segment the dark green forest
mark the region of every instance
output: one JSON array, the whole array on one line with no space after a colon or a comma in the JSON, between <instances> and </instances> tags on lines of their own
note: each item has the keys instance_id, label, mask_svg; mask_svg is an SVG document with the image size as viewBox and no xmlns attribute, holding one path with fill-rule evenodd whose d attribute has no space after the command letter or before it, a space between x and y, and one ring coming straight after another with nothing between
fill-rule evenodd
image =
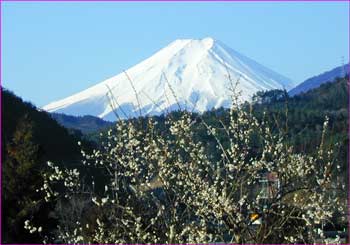
<instances>
[{"instance_id":1,"label":"dark green forest","mask_svg":"<svg viewBox=\"0 0 350 245\"><path fill-rule=\"evenodd\" d=\"M48 227L55 227L56 223L55 206L44 202L36 190L41 184L43 175L47 169L46 162L50 160L69 168L76 167L77 163L82 159L77 141L81 141L83 150L89 151L94 148L98 148L103 139L100 134L104 135L112 127L108 123L106 128L92 133L85 130L85 134L78 130L64 128L49 114L39 110L32 104L24 101L6 89L2 89L2 182L3 191L2 200L2 224L3 243L41 243L39 237L30 234L22 228L24 221L30 217L38 217L34 222L47 224ZM329 128L325 144L329 147L335 149L337 158L342 170L344 183L348 184L347 178L348 172L348 114L349 96L348 77L335 79L337 81L322 84L319 88L291 97L284 90L275 90L259 92L253 97L253 104L243 104L244 109L250 111L260 120L267 120L272 127L275 134L283 134L297 152L315 154L321 140L322 128L325 118L329 117ZM221 108L201 114L193 113L192 117L197 120L204 120L208 125L223 124L229 120L229 113L228 109ZM158 129L165 134L169 133L166 123L166 117L179 118L182 112L176 111L166 115L153 117L158 123ZM208 136L205 126L198 126L195 136L207 143L208 151L215 146L214 139ZM87 125L103 126L103 122L88 117L77 119L56 115L57 121L61 118L82 122ZM95 178L97 183L103 182L103 172L99 172L98 169L85 169L84 174L89 177ZM131 119L142 124L147 118ZM223 132L221 138L224 144L226 139ZM258 152L260 146L258 141L255 148ZM342 194L346 199L346 193Z\"/></svg>"},{"instance_id":2,"label":"dark green forest","mask_svg":"<svg viewBox=\"0 0 350 245\"><path fill-rule=\"evenodd\" d=\"M3 190L2 201L2 226L3 242L8 243L20 243L27 242L31 243L40 242L39 238L28 233L23 227L23 222L29 217L33 216L40 217L38 221L53 227L55 223L52 211L54 207L44 202L36 190L42 183L42 176L46 169L46 162L49 160L68 167L73 167L81 158L80 149L77 143L81 138L81 133L78 131L68 130L60 125L47 113L39 110L29 102L25 102L14 94L6 89L2 89L1 93L2 105L2 183ZM87 148L92 146L89 142L83 141Z\"/></svg>"},{"instance_id":3,"label":"dark green forest","mask_svg":"<svg viewBox=\"0 0 350 245\"><path fill-rule=\"evenodd\" d=\"M69 128L73 130L75 129L80 131L84 134L87 134L98 131L102 128L105 128L110 127L114 125L114 123L106 121L103 120L97 117L91 116L71 116L63 114L57 113L52 113L51 116L61 125L67 128Z\"/></svg>"}]
</instances>

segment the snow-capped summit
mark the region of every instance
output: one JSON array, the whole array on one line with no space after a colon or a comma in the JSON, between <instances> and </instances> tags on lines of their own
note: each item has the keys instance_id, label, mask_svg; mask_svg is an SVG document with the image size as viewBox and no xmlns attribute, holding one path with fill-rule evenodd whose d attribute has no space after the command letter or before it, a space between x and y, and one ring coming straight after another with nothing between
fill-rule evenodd
<instances>
[{"instance_id":1,"label":"snow-capped summit","mask_svg":"<svg viewBox=\"0 0 350 245\"><path fill-rule=\"evenodd\" d=\"M228 47L219 41L209 37L202 39L180 39L173 42L147 59L123 72L83 91L58 101L46 105L43 109L49 112L58 112L73 115L92 115L111 121L116 120L115 112L122 118L139 116L141 111L142 115L156 115L179 108L178 103L182 109L193 110L201 112L222 106L226 107L230 105L230 96L229 87L239 79L238 89L242 91L242 99L249 100L252 95L258 91L279 88L289 89L293 87L293 82L287 78L263 66Z\"/></svg>"}]
</instances>

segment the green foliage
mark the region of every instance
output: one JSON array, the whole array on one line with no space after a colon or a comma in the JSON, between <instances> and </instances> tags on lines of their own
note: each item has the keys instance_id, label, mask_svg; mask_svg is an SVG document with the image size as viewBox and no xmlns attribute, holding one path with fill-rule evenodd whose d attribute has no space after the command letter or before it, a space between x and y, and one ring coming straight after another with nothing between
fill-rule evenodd
<instances>
[{"instance_id":1,"label":"green foliage","mask_svg":"<svg viewBox=\"0 0 350 245\"><path fill-rule=\"evenodd\" d=\"M53 211L53 207L42 202L42 196L36 191L42 181L42 176L46 169L46 161L50 159L56 159L63 165L71 167L81 159L80 150L77 144L79 138L77 134L73 135L60 125L45 112L37 110L32 104L23 101L11 92L2 89L1 93L2 105L2 151L3 197L2 201L3 227L2 225L3 242L10 243L38 243L42 241L37 236L23 231L24 220L29 219L34 216L37 217L33 221L47 224L48 227L54 223L53 219L49 217L49 213ZM90 147L87 142L83 140L84 147Z\"/></svg>"},{"instance_id":2,"label":"green foliage","mask_svg":"<svg viewBox=\"0 0 350 245\"><path fill-rule=\"evenodd\" d=\"M262 91L258 91L255 95L254 94L252 99L253 103L258 103L263 104L270 103L274 103L282 100L288 96L287 92L285 90L281 90L275 89L276 90Z\"/></svg>"},{"instance_id":3,"label":"green foliage","mask_svg":"<svg viewBox=\"0 0 350 245\"><path fill-rule=\"evenodd\" d=\"M258 104L254 104L254 111L262 117L265 111L267 118L271 118L270 123L275 126L276 134L281 129L287 134L290 144L294 147L297 152L316 154L316 147L321 143L322 127L323 122L326 115L329 119L329 131L324 143L327 148L334 147L337 152L337 162L341 165L343 182L348 184L347 178L348 168L347 164L348 154L348 146L349 142L348 137L348 109L349 89L347 84L348 77L335 79L337 81L322 84L320 87L298 95L293 97L284 97L278 101Z\"/></svg>"},{"instance_id":4,"label":"green foliage","mask_svg":"<svg viewBox=\"0 0 350 245\"><path fill-rule=\"evenodd\" d=\"M23 232L23 225L24 221L33 215L41 215L45 214L45 209L39 209L41 205L40 196L36 190L42 181L41 171L43 162L40 158L39 147L33 143L33 123L26 114L18 123L11 141L6 143L3 165L3 209L6 210L4 217L4 241L9 243L22 242L38 242L38 235L33 235Z\"/></svg>"},{"instance_id":5,"label":"green foliage","mask_svg":"<svg viewBox=\"0 0 350 245\"><path fill-rule=\"evenodd\" d=\"M51 115L58 123L66 128L74 130L78 130L85 134L95 132L103 128L111 127L114 123L106 121L103 120L97 117L87 115L85 116L73 116L57 113L52 113Z\"/></svg>"},{"instance_id":6,"label":"green foliage","mask_svg":"<svg viewBox=\"0 0 350 245\"><path fill-rule=\"evenodd\" d=\"M7 130L3 130L2 139L2 145L4 146L13 136L19 121L25 114L34 122L33 127L33 142L39 145L41 152L42 150L43 160L52 160L56 159L61 161L64 160L67 162L73 162L80 158L80 150L76 143L79 139L78 135L72 135L68 133L67 129L61 126L46 112L38 110L35 106L30 103L24 101L6 89L2 89L2 128Z\"/></svg>"}]
</instances>

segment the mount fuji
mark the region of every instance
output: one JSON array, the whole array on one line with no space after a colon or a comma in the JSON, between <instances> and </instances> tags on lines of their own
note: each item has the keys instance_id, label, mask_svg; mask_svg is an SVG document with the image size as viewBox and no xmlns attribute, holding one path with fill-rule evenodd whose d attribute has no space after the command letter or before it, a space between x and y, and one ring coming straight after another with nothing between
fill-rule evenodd
<instances>
[{"instance_id":1,"label":"mount fuji","mask_svg":"<svg viewBox=\"0 0 350 245\"><path fill-rule=\"evenodd\" d=\"M144 115L157 115L181 108L187 110L202 112L214 108L229 107L231 101L229 88L239 80L237 87L241 94L241 100L250 100L252 95L260 90L283 89L288 90L296 86L291 80L271 70L230 48L221 42L212 38L186 39L176 40L147 59L123 72L97 84L83 91L58 101L53 102L43 107L46 111L78 116L89 115L96 116L106 120L113 121L119 118L129 118Z\"/></svg>"}]
</instances>

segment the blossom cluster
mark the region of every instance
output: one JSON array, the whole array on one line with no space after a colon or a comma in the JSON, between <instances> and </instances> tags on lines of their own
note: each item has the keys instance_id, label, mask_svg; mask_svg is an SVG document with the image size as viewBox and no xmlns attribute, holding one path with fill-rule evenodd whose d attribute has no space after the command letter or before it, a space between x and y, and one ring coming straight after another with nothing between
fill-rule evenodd
<instances>
[{"instance_id":1,"label":"blossom cluster","mask_svg":"<svg viewBox=\"0 0 350 245\"><path fill-rule=\"evenodd\" d=\"M88 153L82 150L84 158L83 164L87 167L92 166L103 168L109 181L104 187L103 194L90 192L86 210L97 210L94 215L94 220L86 221L83 213L70 228L58 227L56 240L66 243L211 243L220 242L243 243L314 243L323 236L320 224L331 220L333 213L345 205L334 190L344 190L344 185L335 181L333 175L339 171L332 150L326 150L322 140L317 155L307 155L294 152L293 147L289 146L285 135L273 133L266 120L259 121L251 111L244 110L233 97L233 102L228 123L220 123L221 127L210 125L200 116L184 111L179 118L168 117L165 122L169 132L165 133L157 128L157 123L151 118L140 120L118 121L115 128L108 131L105 136L106 140L100 148ZM43 186L38 191L44 191L46 201L77 197L83 193L83 180L77 170L62 170L49 162L51 173L45 175ZM209 152L206 143L196 139L195 128L200 126L205 127L208 135L215 142L216 152ZM31 227L28 222L24 226L31 232L40 232L42 228ZM326 117L322 139L326 136L328 119ZM65 188L59 192L55 188L60 183ZM223 138L228 142L224 145Z\"/></svg>"}]
</instances>

